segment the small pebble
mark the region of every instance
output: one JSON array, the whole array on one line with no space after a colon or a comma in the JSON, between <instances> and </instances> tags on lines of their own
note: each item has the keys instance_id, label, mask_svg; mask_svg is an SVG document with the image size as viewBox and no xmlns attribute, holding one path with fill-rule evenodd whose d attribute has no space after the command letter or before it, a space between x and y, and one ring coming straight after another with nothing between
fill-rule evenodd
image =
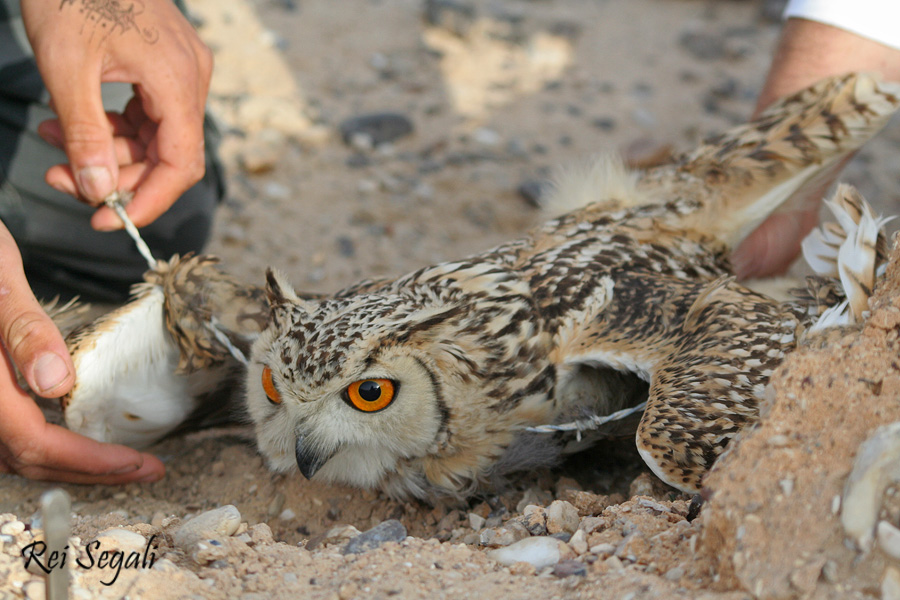
<instances>
[{"instance_id":1,"label":"small pebble","mask_svg":"<svg viewBox=\"0 0 900 600\"><path fill-rule=\"evenodd\" d=\"M387 542L399 542L404 540L407 536L407 530L400 521L392 519L383 522L353 538L344 547L343 554L359 554L378 547Z\"/></svg>"},{"instance_id":2,"label":"small pebble","mask_svg":"<svg viewBox=\"0 0 900 600\"><path fill-rule=\"evenodd\" d=\"M614 554L616 549L616 545L609 543L602 543L594 546L590 547L590 552L599 556L610 555Z\"/></svg>"},{"instance_id":3,"label":"small pebble","mask_svg":"<svg viewBox=\"0 0 900 600\"><path fill-rule=\"evenodd\" d=\"M588 550L587 537L584 530L579 529L573 534L568 543L575 553L579 555L585 554Z\"/></svg>"},{"instance_id":4,"label":"small pebble","mask_svg":"<svg viewBox=\"0 0 900 600\"><path fill-rule=\"evenodd\" d=\"M227 505L202 513L184 523L177 531L174 537L175 545L184 552L189 553L193 550L193 545L208 538L225 537L232 535L238 528L241 522L241 516L237 508L232 505Z\"/></svg>"},{"instance_id":5,"label":"small pebble","mask_svg":"<svg viewBox=\"0 0 900 600\"><path fill-rule=\"evenodd\" d=\"M618 557L613 555L606 559L604 563L609 570L620 571L624 569L624 565L622 561Z\"/></svg>"},{"instance_id":6,"label":"small pebble","mask_svg":"<svg viewBox=\"0 0 900 600\"><path fill-rule=\"evenodd\" d=\"M888 567L885 571L881 583L881 600L900 600L900 571L893 567Z\"/></svg>"},{"instance_id":7,"label":"small pebble","mask_svg":"<svg viewBox=\"0 0 900 600\"><path fill-rule=\"evenodd\" d=\"M472 529L478 531L484 527L486 519L483 517L474 513L469 513L468 516L469 524Z\"/></svg>"},{"instance_id":8,"label":"small pebble","mask_svg":"<svg viewBox=\"0 0 900 600\"><path fill-rule=\"evenodd\" d=\"M339 127L342 138L345 144L356 147L365 147L366 143L374 147L405 137L413 132L413 123L405 116L398 113L374 113L357 116L343 121Z\"/></svg>"},{"instance_id":9,"label":"small pebble","mask_svg":"<svg viewBox=\"0 0 900 600\"><path fill-rule=\"evenodd\" d=\"M356 254L356 248L354 240L347 236L339 236L336 241L340 255L347 258L353 258Z\"/></svg>"},{"instance_id":10,"label":"small pebble","mask_svg":"<svg viewBox=\"0 0 900 600\"><path fill-rule=\"evenodd\" d=\"M845 533L854 540L859 548L865 552L871 549L884 491L889 485L897 480L900 473L900 421L877 429L871 437L861 444L857 453L853 468L846 482L841 507L841 520Z\"/></svg>"},{"instance_id":11,"label":"small pebble","mask_svg":"<svg viewBox=\"0 0 900 600\"><path fill-rule=\"evenodd\" d=\"M883 520L878 523L876 536L879 548L893 558L900 560L900 529L888 522Z\"/></svg>"},{"instance_id":12,"label":"small pebble","mask_svg":"<svg viewBox=\"0 0 900 600\"><path fill-rule=\"evenodd\" d=\"M553 575L560 578L571 576L586 576L587 572L586 565L570 558L566 560L563 560L556 564L553 570Z\"/></svg>"},{"instance_id":13,"label":"small pebble","mask_svg":"<svg viewBox=\"0 0 900 600\"><path fill-rule=\"evenodd\" d=\"M504 527L493 529L488 529L482 532L479 540L482 545L498 547L503 546L508 546L520 540L528 538L531 535L522 523L510 520Z\"/></svg>"},{"instance_id":14,"label":"small pebble","mask_svg":"<svg viewBox=\"0 0 900 600\"><path fill-rule=\"evenodd\" d=\"M122 551L126 553L135 552L142 552L146 547L147 542L143 535L132 531L119 528L112 528L99 533L94 539L100 542L100 551Z\"/></svg>"},{"instance_id":15,"label":"small pebble","mask_svg":"<svg viewBox=\"0 0 900 600\"><path fill-rule=\"evenodd\" d=\"M532 564L535 568L540 569L557 564L561 559L563 555L560 548L561 542L555 538L543 536L524 539L508 546L488 551L485 555L503 565L509 566L519 562L526 562Z\"/></svg>"},{"instance_id":16,"label":"small pebble","mask_svg":"<svg viewBox=\"0 0 900 600\"><path fill-rule=\"evenodd\" d=\"M566 501L560 500L555 500L547 509L547 531L551 534L561 533L565 532L570 534L575 532L580 522L580 518L577 510L574 505Z\"/></svg>"},{"instance_id":17,"label":"small pebble","mask_svg":"<svg viewBox=\"0 0 900 600\"><path fill-rule=\"evenodd\" d=\"M288 521L292 520L296 517L296 513L292 510L288 508L283 510L279 515L279 519L283 521Z\"/></svg>"},{"instance_id":18,"label":"small pebble","mask_svg":"<svg viewBox=\"0 0 900 600\"><path fill-rule=\"evenodd\" d=\"M540 180L526 180L519 184L516 190L520 197L524 199L528 204L536 208L540 208L543 206L542 202L545 198L550 186L548 182Z\"/></svg>"},{"instance_id":19,"label":"small pebble","mask_svg":"<svg viewBox=\"0 0 900 600\"><path fill-rule=\"evenodd\" d=\"M702 32L684 32L679 39L679 44L695 58L702 60L715 60L723 58L725 54L726 47L724 38L718 35Z\"/></svg>"},{"instance_id":20,"label":"small pebble","mask_svg":"<svg viewBox=\"0 0 900 600\"><path fill-rule=\"evenodd\" d=\"M493 130L485 128L479 128L473 132L473 138L476 143L486 146L497 146L501 141L501 137L499 133Z\"/></svg>"},{"instance_id":21,"label":"small pebble","mask_svg":"<svg viewBox=\"0 0 900 600\"><path fill-rule=\"evenodd\" d=\"M3 524L0 528L0 534L10 535L14 536L19 534L25 531L25 525L22 521L14 520Z\"/></svg>"},{"instance_id":22,"label":"small pebble","mask_svg":"<svg viewBox=\"0 0 900 600\"><path fill-rule=\"evenodd\" d=\"M46 597L46 587L44 581L30 581L24 585L22 589L27 600L44 600Z\"/></svg>"}]
</instances>

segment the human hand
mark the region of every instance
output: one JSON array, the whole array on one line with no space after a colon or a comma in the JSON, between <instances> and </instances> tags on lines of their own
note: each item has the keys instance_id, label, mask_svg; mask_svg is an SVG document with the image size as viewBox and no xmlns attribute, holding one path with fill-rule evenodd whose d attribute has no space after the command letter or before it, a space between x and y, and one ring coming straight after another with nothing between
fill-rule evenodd
<instances>
[{"instance_id":1,"label":"human hand","mask_svg":"<svg viewBox=\"0 0 900 600\"><path fill-rule=\"evenodd\" d=\"M32 294L24 274L18 249L10 233L0 223L0 341L3 347L0 351L0 473L15 473L28 478L79 483L99 483L114 484L132 481L154 481L162 478L165 468L157 458L123 446L100 443L58 426L47 423L41 411L28 394L18 385L13 364L17 365L31 388L41 396L49 398L59 397L69 391L74 382L74 369L68 351L60 333Z\"/></svg>"},{"instance_id":2,"label":"human hand","mask_svg":"<svg viewBox=\"0 0 900 600\"><path fill-rule=\"evenodd\" d=\"M171 0L143 0L105 5L102 11L84 0L21 0L23 21L57 118L40 124L39 133L45 140L65 151L70 163L51 167L46 174L48 185L97 206L115 190L136 192L126 211L138 227L149 224L170 207L181 194L202 178L205 170L203 126L205 103L212 71L212 54ZM101 82L132 82L135 94L122 113L105 113L101 97ZM96 230L121 229L121 222L109 208L101 205L90 221Z\"/></svg>"}]
</instances>

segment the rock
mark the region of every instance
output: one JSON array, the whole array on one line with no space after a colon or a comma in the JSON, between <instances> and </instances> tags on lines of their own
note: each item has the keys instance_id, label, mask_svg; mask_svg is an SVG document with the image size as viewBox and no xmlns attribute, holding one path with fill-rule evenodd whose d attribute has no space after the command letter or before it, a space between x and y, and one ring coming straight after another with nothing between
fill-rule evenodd
<instances>
[{"instance_id":1,"label":"rock","mask_svg":"<svg viewBox=\"0 0 900 600\"><path fill-rule=\"evenodd\" d=\"M529 505L525 507L520 522L532 536L542 536L547 533L546 516L545 508L534 505Z\"/></svg>"},{"instance_id":2,"label":"rock","mask_svg":"<svg viewBox=\"0 0 900 600\"><path fill-rule=\"evenodd\" d=\"M142 535L132 531L119 528L112 528L99 533L93 540L100 542L99 551L121 551L127 554L133 552L141 553L145 550L147 543L146 538Z\"/></svg>"},{"instance_id":3,"label":"rock","mask_svg":"<svg viewBox=\"0 0 900 600\"><path fill-rule=\"evenodd\" d=\"M248 533L251 540L251 545L260 546L274 544L274 538L271 529L266 523L259 523L249 528Z\"/></svg>"},{"instance_id":4,"label":"rock","mask_svg":"<svg viewBox=\"0 0 900 600\"><path fill-rule=\"evenodd\" d=\"M17 520L13 520L7 522L0 525L0 534L15 536L25 531L25 524L21 521Z\"/></svg>"},{"instance_id":5,"label":"rock","mask_svg":"<svg viewBox=\"0 0 900 600\"><path fill-rule=\"evenodd\" d=\"M488 529L482 532L479 540L482 545L495 547L508 546L523 539L530 537L531 535L524 525L516 521L511 520L504 526L497 529Z\"/></svg>"},{"instance_id":6,"label":"rock","mask_svg":"<svg viewBox=\"0 0 900 600\"><path fill-rule=\"evenodd\" d=\"M227 505L199 514L182 525L175 534L174 539L175 545L187 554L191 553L195 544L206 539L231 536L237 530L241 522L241 516L237 508L232 505Z\"/></svg>"},{"instance_id":7,"label":"rock","mask_svg":"<svg viewBox=\"0 0 900 600\"><path fill-rule=\"evenodd\" d=\"M478 531L484 527L486 520L485 518L481 516L474 513L469 513L468 518L470 526L473 530Z\"/></svg>"},{"instance_id":8,"label":"rock","mask_svg":"<svg viewBox=\"0 0 900 600\"><path fill-rule=\"evenodd\" d=\"M585 554L588 550L587 537L584 530L580 529L573 534L568 543L574 552L579 555Z\"/></svg>"},{"instance_id":9,"label":"rock","mask_svg":"<svg viewBox=\"0 0 900 600\"><path fill-rule=\"evenodd\" d=\"M386 113L374 113L353 117L342 122L339 127L342 138L345 144L356 147L371 148L405 137L413 132L413 123L405 116L398 113L384 112Z\"/></svg>"},{"instance_id":10,"label":"rock","mask_svg":"<svg viewBox=\"0 0 900 600\"><path fill-rule=\"evenodd\" d=\"M400 521L392 519L383 522L353 538L344 547L343 554L359 554L378 547L387 542L399 542L405 539L407 535L407 530Z\"/></svg>"},{"instance_id":11,"label":"rock","mask_svg":"<svg viewBox=\"0 0 900 600\"><path fill-rule=\"evenodd\" d=\"M883 520L878 523L876 536L879 548L893 558L900 560L900 529L888 522Z\"/></svg>"},{"instance_id":12,"label":"rock","mask_svg":"<svg viewBox=\"0 0 900 600\"><path fill-rule=\"evenodd\" d=\"M590 548L590 552L599 556L609 556L614 554L616 550L616 545L609 543L600 543Z\"/></svg>"},{"instance_id":13,"label":"rock","mask_svg":"<svg viewBox=\"0 0 900 600\"><path fill-rule=\"evenodd\" d=\"M561 548L564 544L555 538L544 536L539 536L521 540L509 546L488 551L485 555L503 565L509 566L519 562L526 562L538 569L557 564L563 557L565 552Z\"/></svg>"},{"instance_id":14,"label":"rock","mask_svg":"<svg viewBox=\"0 0 900 600\"><path fill-rule=\"evenodd\" d=\"M296 513L292 510L288 508L283 510L279 515L279 520L284 521L288 521L292 520L296 518Z\"/></svg>"},{"instance_id":15,"label":"rock","mask_svg":"<svg viewBox=\"0 0 900 600\"><path fill-rule=\"evenodd\" d=\"M22 590L26 599L29 600L45 600L46 596L46 585L44 581L30 581L23 586Z\"/></svg>"},{"instance_id":16,"label":"rock","mask_svg":"<svg viewBox=\"0 0 900 600\"><path fill-rule=\"evenodd\" d=\"M689 53L694 57L701 60L716 60L724 58L726 49L725 41L721 36L703 32L684 32L679 39L679 44Z\"/></svg>"},{"instance_id":17,"label":"rock","mask_svg":"<svg viewBox=\"0 0 900 600\"><path fill-rule=\"evenodd\" d=\"M900 600L900 571L893 567L888 567L885 571L881 583L881 600Z\"/></svg>"},{"instance_id":18,"label":"rock","mask_svg":"<svg viewBox=\"0 0 900 600\"><path fill-rule=\"evenodd\" d=\"M607 117L597 117L592 120L591 123L594 127L603 131L611 131L615 128L616 124L615 120L611 118Z\"/></svg>"},{"instance_id":19,"label":"rock","mask_svg":"<svg viewBox=\"0 0 900 600\"><path fill-rule=\"evenodd\" d=\"M857 545L861 550L866 551L871 549L878 517L884 492L888 485L900 480L900 421L877 429L873 435L860 445L853 467L845 485L841 509L841 522L845 532Z\"/></svg>"},{"instance_id":20,"label":"rock","mask_svg":"<svg viewBox=\"0 0 900 600\"><path fill-rule=\"evenodd\" d=\"M586 565L570 558L566 560L563 560L556 564L553 570L553 575L561 578L574 575L577 576L586 576L587 572Z\"/></svg>"},{"instance_id":21,"label":"rock","mask_svg":"<svg viewBox=\"0 0 900 600\"><path fill-rule=\"evenodd\" d=\"M516 190L520 197L524 199L528 204L536 208L540 208L543 206L542 202L545 198L550 186L548 182L541 180L526 180L519 184Z\"/></svg>"},{"instance_id":22,"label":"rock","mask_svg":"<svg viewBox=\"0 0 900 600\"><path fill-rule=\"evenodd\" d=\"M563 533L563 532L571 534L575 532L580 522L578 511L571 503L561 500L555 500L547 509L547 530L549 534Z\"/></svg>"},{"instance_id":23,"label":"rock","mask_svg":"<svg viewBox=\"0 0 900 600\"><path fill-rule=\"evenodd\" d=\"M648 473L640 473L631 483L629 487L629 494L631 497L640 496L653 496L653 476Z\"/></svg>"},{"instance_id":24,"label":"rock","mask_svg":"<svg viewBox=\"0 0 900 600\"><path fill-rule=\"evenodd\" d=\"M474 141L479 144L485 146L497 146L501 141L501 137L499 133L491 129L485 128L479 128L473 132L472 136Z\"/></svg>"},{"instance_id":25,"label":"rock","mask_svg":"<svg viewBox=\"0 0 900 600\"><path fill-rule=\"evenodd\" d=\"M354 240L350 237L341 235L337 237L336 241L337 243L339 254L346 258L353 258L356 254L356 248Z\"/></svg>"}]
</instances>

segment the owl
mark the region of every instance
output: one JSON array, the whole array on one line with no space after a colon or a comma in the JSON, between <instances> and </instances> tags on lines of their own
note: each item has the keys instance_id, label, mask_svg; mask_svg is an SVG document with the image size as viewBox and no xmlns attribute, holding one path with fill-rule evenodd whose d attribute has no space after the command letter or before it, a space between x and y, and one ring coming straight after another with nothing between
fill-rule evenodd
<instances>
[{"instance_id":1,"label":"owl","mask_svg":"<svg viewBox=\"0 0 900 600\"><path fill-rule=\"evenodd\" d=\"M782 101L751 124L735 129L672 164L635 176L609 160L558 185L558 203L579 206L523 238L464 259L424 268L394 280L363 282L327 298L303 297L276 273L266 275L271 319L252 347L246 380L247 406L262 452L277 471L298 469L306 477L383 490L394 496L464 495L492 477L547 464L566 449L555 439L528 429L601 415L646 402L636 435L637 448L648 466L665 482L685 492L698 492L702 477L741 429L756 421L768 378L813 320L803 305L778 303L735 282L726 256L788 197L834 165L880 128L899 102L898 90L860 75L826 82Z\"/></svg>"},{"instance_id":2,"label":"owl","mask_svg":"<svg viewBox=\"0 0 900 600\"><path fill-rule=\"evenodd\" d=\"M159 321L160 365L151 380L182 379L170 398L194 398L166 418L177 423L194 407L218 368L236 368L245 374L243 404L268 466L319 480L382 490L394 497L463 497L505 475L550 464L590 443L598 423L634 411L639 419L634 435L640 455L658 477L678 489L693 493L732 439L757 420L767 380L786 354L814 329L859 320L885 252L879 221L851 188L841 188L832 203L841 225L818 232L803 249L822 274L797 301L781 303L736 283L727 258L733 248L791 196L813 185L880 129L900 103L900 89L863 74L827 80L781 101L752 122L720 136L670 164L631 174L611 159L561 177L553 204L563 214L522 238L462 259L424 268L395 279L365 281L328 296L299 293L278 272L267 271L265 288L242 287L219 275L183 275L210 262L200 257L160 264L134 302L153 296L151 311ZM203 305L217 293L194 294L201 309L174 309L180 293L167 281L178 280L202 287L217 277L226 283L226 299ZM75 360L79 379L67 403L84 424L98 419L85 417L82 366ZM82 346L96 345L102 325L80 335ZM148 399L130 404L139 422ZM106 422L105 435L117 431Z\"/></svg>"}]
</instances>

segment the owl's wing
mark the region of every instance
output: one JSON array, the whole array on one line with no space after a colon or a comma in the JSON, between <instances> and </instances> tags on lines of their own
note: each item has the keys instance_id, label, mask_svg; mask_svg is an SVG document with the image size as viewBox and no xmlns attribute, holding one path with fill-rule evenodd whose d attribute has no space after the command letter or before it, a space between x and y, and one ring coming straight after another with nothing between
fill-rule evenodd
<instances>
[{"instance_id":1,"label":"owl's wing","mask_svg":"<svg viewBox=\"0 0 900 600\"><path fill-rule=\"evenodd\" d=\"M593 369L597 373L612 370L631 373L649 383L649 393L637 433L637 447L650 468L668 484L686 491L697 491L701 478L730 441L746 425L756 419L766 382L787 351L794 348L801 324L799 314L734 282L732 277L722 277L711 282L695 282L653 274L631 272L617 278L602 309L592 318L574 322L570 333L561 333L557 356L561 390L568 386L567 374L584 379L583 368ZM608 414L608 400L603 397L593 409L598 416ZM616 406L622 418L629 416L628 406Z\"/></svg>"},{"instance_id":2,"label":"owl's wing","mask_svg":"<svg viewBox=\"0 0 900 600\"><path fill-rule=\"evenodd\" d=\"M606 284L593 318L583 320L584 327L574 327L561 346L562 362L570 371L577 365L633 372L649 383L649 394L637 432L637 446L644 460L663 481L685 491L698 491L702 478L740 430L758 419L760 401L772 372L802 337L832 326L860 323L877 279L884 273L884 219L877 218L865 199L849 186L840 186L830 203L839 221L826 229L837 242L820 248L816 235L808 245L808 254L816 253L814 259L830 265L825 277L813 281L805 298L786 305L754 292L724 276L706 284L633 272ZM630 411L624 410L616 417L626 417Z\"/></svg>"},{"instance_id":3,"label":"owl's wing","mask_svg":"<svg viewBox=\"0 0 900 600\"><path fill-rule=\"evenodd\" d=\"M823 181L829 181L847 158L883 127L900 105L900 85L865 74L851 74L828 79L775 103L754 121L735 128L697 148L674 165L660 167L647 172L637 184L641 193L661 195L665 200L681 197L697 200L697 208L668 220L671 225L712 235L728 247L734 248L775 210L808 192L814 192Z\"/></svg>"},{"instance_id":4,"label":"owl's wing","mask_svg":"<svg viewBox=\"0 0 900 600\"><path fill-rule=\"evenodd\" d=\"M76 383L62 400L65 422L70 429L101 441L119 443L137 447L149 445L175 430L187 420L229 410L236 386L233 379L242 366L235 356L246 355L252 342L267 322L268 308L262 289L241 284L217 268L218 259L207 256L177 256L145 274L146 282L135 287L133 299L125 305L74 331L66 340L76 369Z\"/></svg>"}]
</instances>

